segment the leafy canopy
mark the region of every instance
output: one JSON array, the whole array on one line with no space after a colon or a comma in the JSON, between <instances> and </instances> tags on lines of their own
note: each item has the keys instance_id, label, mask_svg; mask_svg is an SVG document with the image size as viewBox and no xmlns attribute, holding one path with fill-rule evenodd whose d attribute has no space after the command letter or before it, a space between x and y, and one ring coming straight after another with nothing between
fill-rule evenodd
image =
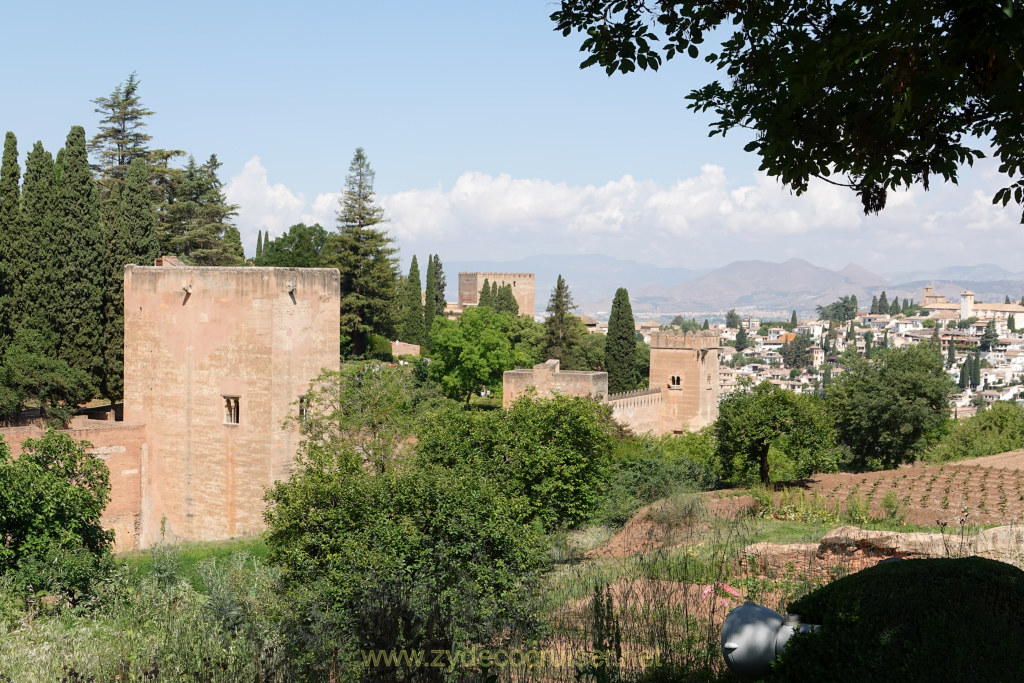
<instances>
[{"instance_id":1,"label":"leafy canopy","mask_svg":"<svg viewBox=\"0 0 1024 683\"><path fill-rule=\"evenodd\" d=\"M1024 204L1024 138L1020 134L1024 104L1024 71L1021 67L1024 6L1019 0L967 0L955 3L932 0L828 0L707 3L699 0L563 0L551 18L565 37L576 31L585 33L580 50L590 54L580 66L602 65L608 73L655 69L678 54L704 59L724 72L726 83L715 81L689 93L689 110L714 113L711 135L750 128L757 136L744 148L761 156L761 168L801 195L812 177L854 189L868 214L885 208L888 191L920 183L926 190L934 176L956 183L959 166L982 157L989 146L1012 183L996 192L993 202ZM701 48L706 38L722 42L717 47Z\"/></svg>"}]
</instances>

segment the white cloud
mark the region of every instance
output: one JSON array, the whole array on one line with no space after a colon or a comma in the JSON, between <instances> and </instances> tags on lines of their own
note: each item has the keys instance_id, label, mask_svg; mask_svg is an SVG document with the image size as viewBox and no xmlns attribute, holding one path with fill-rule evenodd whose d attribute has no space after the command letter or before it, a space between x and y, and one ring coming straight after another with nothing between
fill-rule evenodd
<instances>
[{"instance_id":1,"label":"white cloud","mask_svg":"<svg viewBox=\"0 0 1024 683\"><path fill-rule=\"evenodd\" d=\"M1017 235L1018 208L991 206L989 191L972 187L934 186L930 193L916 188L893 193L880 217L864 216L859 199L849 189L814 180L800 198L763 172L740 184L720 166L706 164L697 176L681 179L668 186L627 175L600 185L576 185L539 179L465 172L450 186L408 190L378 197L402 254L436 252L451 260L510 260L536 254L599 253L663 265L714 267L739 259L781 260L796 254L821 265L837 267L857 261L892 270L928 265L998 260L1013 268L1024 259ZM253 248L257 229L269 229L274 235L298 221L333 227L339 193L318 193L311 202L281 183L270 184L267 171L255 156L225 188L230 201L242 205L238 221L248 249ZM971 249L996 250L972 258Z\"/></svg>"}]
</instances>

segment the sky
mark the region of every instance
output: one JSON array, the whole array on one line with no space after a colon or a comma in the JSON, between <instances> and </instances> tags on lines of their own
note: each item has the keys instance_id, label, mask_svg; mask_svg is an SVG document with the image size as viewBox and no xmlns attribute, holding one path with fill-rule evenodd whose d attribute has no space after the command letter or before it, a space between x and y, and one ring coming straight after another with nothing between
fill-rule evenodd
<instances>
[{"instance_id":1,"label":"sky","mask_svg":"<svg viewBox=\"0 0 1024 683\"><path fill-rule=\"evenodd\" d=\"M398 0L271 3L209 1L165 3L63 2L16 3L4 9L6 69L0 83L0 129L17 135L21 160L37 139L56 152L73 124L94 135L100 118L90 100L108 95L135 71L143 104L156 113L148 120L152 148L183 149L201 162L216 153L227 198L240 207L236 220L248 255L254 252L258 229L277 236L295 222L318 223L333 230L339 194L356 147L363 147L376 176L375 190L404 264L414 255L440 254L443 261L509 261L537 254L601 254L657 265L708 269L743 259L781 261L795 256L834 269L854 262L881 274L937 266L994 263L1015 272L1024 270L1019 206L993 207L990 198L1006 181L989 159L964 172L959 187L940 183L892 195L881 216L864 216L853 192L819 182L800 198L758 170L758 158L741 150L750 138L738 133L708 138L710 117L686 110L685 94L720 76L700 59L676 58L656 72L608 76L599 68L580 70L579 36L562 37L548 17L557 4L538 0Z\"/></svg>"}]
</instances>

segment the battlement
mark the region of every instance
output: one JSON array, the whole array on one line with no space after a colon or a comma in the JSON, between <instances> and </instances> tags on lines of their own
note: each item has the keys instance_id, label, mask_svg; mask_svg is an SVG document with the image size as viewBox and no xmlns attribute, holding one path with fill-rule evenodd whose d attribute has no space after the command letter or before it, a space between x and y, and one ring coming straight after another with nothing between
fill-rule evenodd
<instances>
[{"instance_id":1,"label":"battlement","mask_svg":"<svg viewBox=\"0 0 1024 683\"><path fill-rule=\"evenodd\" d=\"M535 278L534 273L470 272L458 272L458 303L461 308L479 304L479 293L485 279L490 283L496 283L499 287L511 284L513 295L518 305L520 314L535 315L535 300L534 296Z\"/></svg>"},{"instance_id":2,"label":"battlement","mask_svg":"<svg viewBox=\"0 0 1024 683\"><path fill-rule=\"evenodd\" d=\"M505 279L528 280L533 281L535 277L533 273L526 273L522 272L518 273L488 272L460 272L459 277L461 280L464 276L470 278L486 278L491 281L498 280L500 285L500 280Z\"/></svg>"},{"instance_id":3,"label":"battlement","mask_svg":"<svg viewBox=\"0 0 1024 683\"><path fill-rule=\"evenodd\" d=\"M655 331L650 334L650 349L711 349L720 347L720 333L713 330L700 330L683 334L667 331Z\"/></svg>"}]
</instances>

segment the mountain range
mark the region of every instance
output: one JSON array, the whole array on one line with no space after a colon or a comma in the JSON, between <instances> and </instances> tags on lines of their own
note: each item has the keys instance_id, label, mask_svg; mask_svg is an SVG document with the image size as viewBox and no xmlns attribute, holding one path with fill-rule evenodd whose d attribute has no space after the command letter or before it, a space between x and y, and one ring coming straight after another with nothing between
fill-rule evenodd
<instances>
[{"instance_id":1,"label":"mountain range","mask_svg":"<svg viewBox=\"0 0 1024 683\"><path fill-rule=\"evenodd\" d=\"M664 321L675 316L720 319L731 308L744 315L788 317L793 309L802 317L813 314L817 307L847 295L856 295L863 311L868 309L872 298L885 291L889 302L896 296L920 301L925 284L956 302L964 288L974 292L978 301L1003 301L1006 295L1017 302L1024 293L1024 272L1015 273L995 265L953 266L880 275L853 262L836 271L795 257L780 263L756 260L738 261L713 269L666 268L600 255L542 255L510 261L451 262L445 264L448 286L446 294L448 301L457 301L458 271L508 272L534 272L537 314L542 314L558 275L562 275L572 291L579 312L606 319L616 288L627 287L635 318Z\"/></svg>"}]
</instances>

